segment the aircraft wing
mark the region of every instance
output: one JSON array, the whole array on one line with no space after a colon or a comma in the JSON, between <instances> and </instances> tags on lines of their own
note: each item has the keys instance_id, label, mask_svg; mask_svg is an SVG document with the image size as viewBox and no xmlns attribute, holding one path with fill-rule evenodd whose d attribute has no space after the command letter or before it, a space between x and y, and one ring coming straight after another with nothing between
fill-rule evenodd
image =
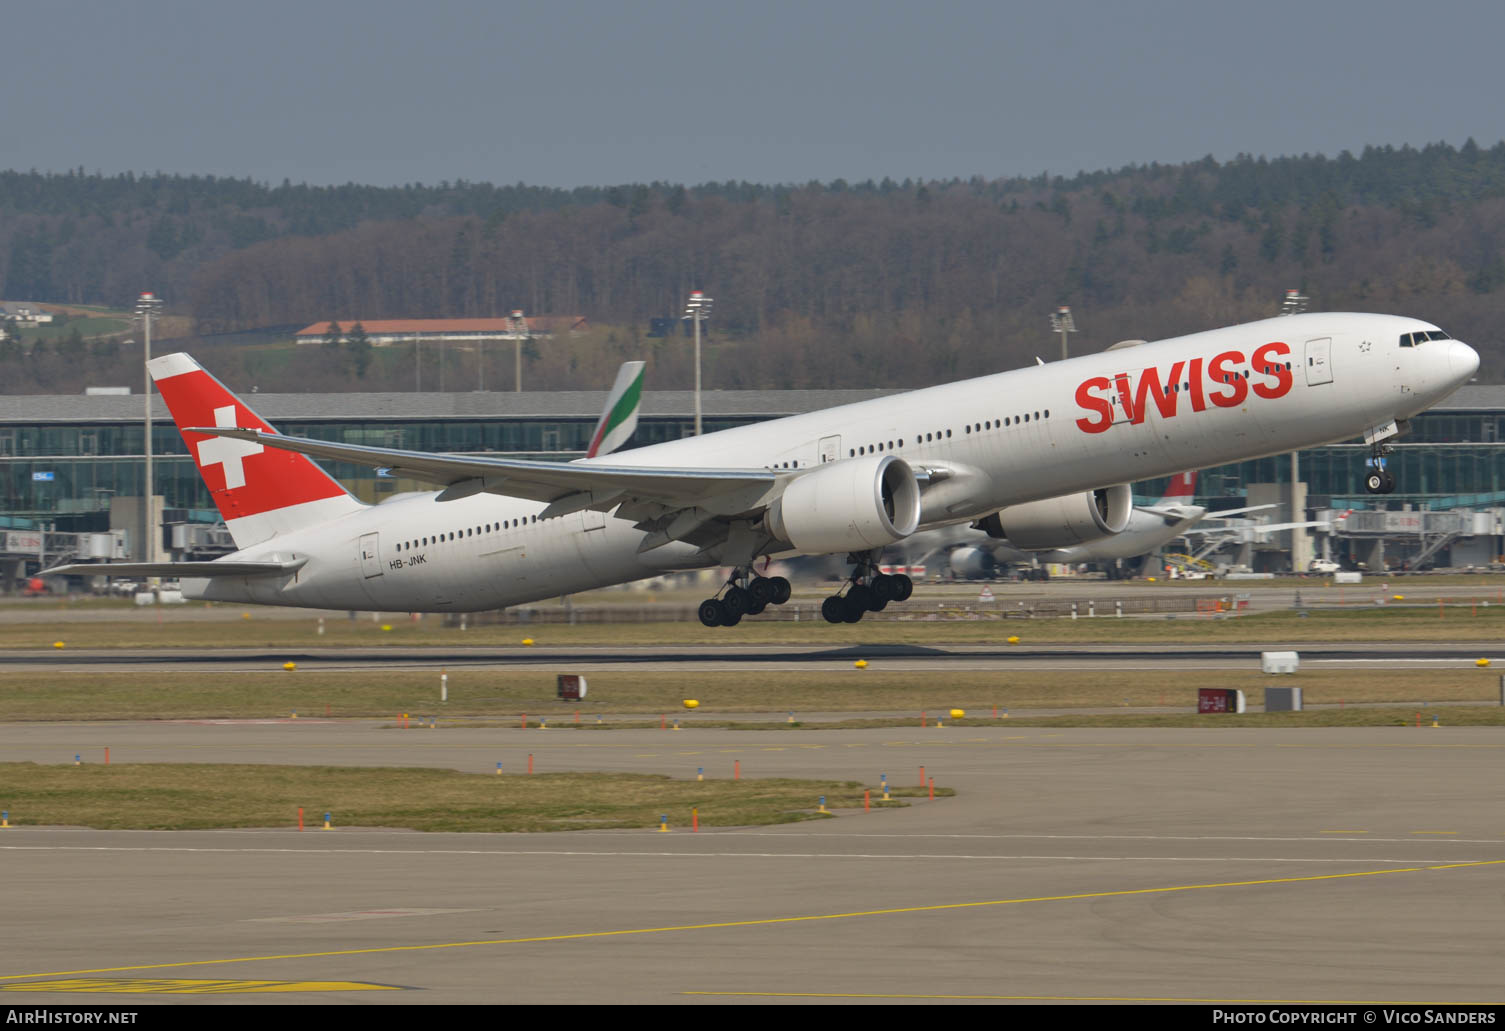
<instances>
[{"instance_id":1,"label":"aircraft wing","mask_svg":"<svg viewBox=\"0 0 1505 1031\"><path fill-rule=\"evenodd\" d=\"M388 469L392 474L443 487L438 500L450 500L485 492L552 503L542 515L557 516L588 508L607 510L624 501L647 502L671 511L695 506L716 515L733 515L759 508L787 481L799 473L756 469L723 469L627 466L535 461L429 453L339 443L286 436L252 429L205 427L188 429L184 432L228 437L314 457Z\"/></svg>"},{"instance_id":2,"label":"aircraft wing","mask_svg":"<svg viewBox=\"0 0 1505 1031\"><path fill-rule=\"evenodd\" d=\"M1199 526L1185 532L1222 541L1244 539L1251 537L1260 537L1273 533L1309 528L1331 529L1332 522L1326 521L1304 521L1277 523L1263 523L1251 521L1247 523L1215 527Z\"/></svg>"},{"instance_id":3,"label":"aircraft wing","mask_svg":"<svg viewBox=\"0 0 1505 1031\"><path fill-rule=\"evenodd\" d=\"M212 578L281 575L289 574L304 566L307 558L283 562L263 561L194 561L138 563L74 563L43 570L39 575L67 574L124 577Z\"/></svg>"},{"instance_id":4,"label":"aircraft wing","mask_svg":"<svg viewBox=\"0 0 1505 1031\"><path fill-rule=\"evenodd\" d=\"M1331 523L1327 521L1298 521L1291 522L1268 524L1262 523L1251 523L1246 526L1236 526L1227 528L1233 532L1243 532L1247 531L1259 535L1296 529L1317 527L1326 528L1330 527Z\"/></svg>"},{"instance_id":5,"label":"aircraft wing","mask_svg":"<svg viewBox=\"0 0 1505 1031\"><path fill-rule=\"evenodd\" d=\"M1272 503L1254 506L1222 510L1204 515L1204 521L1218 520L1242 514L1276 508L1281 506Z\"/></svg>"}]
</instances>

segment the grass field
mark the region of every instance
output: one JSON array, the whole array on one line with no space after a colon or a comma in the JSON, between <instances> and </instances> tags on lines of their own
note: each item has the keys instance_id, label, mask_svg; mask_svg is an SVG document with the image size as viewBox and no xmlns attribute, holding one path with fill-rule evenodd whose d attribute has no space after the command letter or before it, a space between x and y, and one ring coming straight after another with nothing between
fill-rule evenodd
<instances>
[{"instance_id":1,"label":"grass field","mask_svg":"<svg viewBox=\"0 0 1505 1031\"><path fill-rule=\"evenodd\" d=\"M655 724L660 715L699 725L760 714L862 713L898 715L907 719L965 709L976 719L998 710L1095 709L1194 706L1198 686L1244 689L1250 704L1262 704L1265 686L1301 686L1307 706L1389 703L1476 702L1483 706L1498 701L1499 675L1492 670L1462 667L1424 670L1362 670L1310 669L1295 676L1270 677L1255 670L1181 673L1168 680L1139 671L892 672L875 669L828 672L738 670L712 673L615 671L590 674L588 699L580 703L557 701L552 672L450 670L446 705L439 702L439 675L433 671L310 671L249 673L131 672L0 673L0 721L191 718L346 717L495 717L514 726L524 713L532 723L545 716L554 727L572 724L577 710L584 724L594 724L597 715L639 717ZM692 713L682 708L685 698L701 703Z\"/></svg>"},{"instance_id":2,"label":"grass field","mask_svg":"<svg viewBox=\"0 0 1505 1031\"><path fill-rule=\"evenodd\" d=\"M46 325L31 327L22 330L22 340L42 339L51 342L64 339L72 335L75 330L85 339L122 333L132 328L129 318L100 316L96 317L73 318L61 325Z\"/></svg>"},{"instance_id":3,"label":"grass field","mask_svg":"<svg viewBox=\"0 0 1505 1031\"><path fill-rule=\"evenodd\" d=\"M661 646L679 644L777 644L844 647L869 643L934 645L1004 643L1009 636L1019 636L1021 647L1033 644L1157 643L1256 644L1271 648L1313 641L1470 642L1493 645L1505 638L1505 605L1473 606L1464 601L1439 608L1434 604L1411 607L1356 606L1345 609L1281 610L1227 618L1200 617L1190 613L1146 618L934 620L920 618L832 626L821 621L777 622L746 619L736 628L706 628L695 622L513 626L445 627L439 617L384 616L382 622L326 616L322 636L317 619L275 618L256 608L243 609L244 618L207 623L163 613L162 621L68 621L62 609L57 622L0 622L0 649L43 649L60 640L72 648L262 648L296 650L324 647L511 647L529 638L539 647L583 645Z\"/></svg>"},{"instance_id":4,"label":"grass field","mask_svg":"<svg viewBox=\"0 0 1505 1031\"><path fill-rule=\"evenodd\" d=\"M475 775L437 769L187 764L51 765L0 763L0 793L13 825L80 826L103 829L179 830L242 827L295 827L300 806L309 828L321 828L325 811L339 827L360 826L435 831L509 832L652 827L666 814L675 830L689 830L693 807L703 826L753 826L831 818L817 811L821 795L830 809L862 809L864 786L856 782L787 779L685 780L638 774ZM921 787L891 788L893 795L918 798ZM954 789L936 787L936 795L954 796Z\"/></svg>"}]
</instances>

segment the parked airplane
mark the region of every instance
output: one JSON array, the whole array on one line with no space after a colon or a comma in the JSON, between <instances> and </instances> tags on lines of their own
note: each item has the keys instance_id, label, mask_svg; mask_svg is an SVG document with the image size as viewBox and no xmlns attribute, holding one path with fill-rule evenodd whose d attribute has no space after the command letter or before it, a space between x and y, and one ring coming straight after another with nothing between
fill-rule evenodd
<instances>
[{"instance_id":1,"label":"parked airplane","mask_svg":"<svg viewBox=\"0 0 1505 1031\"><path fill-rule=\"evenodd\" d=\"M1027 565L1030 579L1045 579L1044 564L1100 563L1111 580L1133 575L1126 563L1152 553L1171 541L1190 532L1205 519L1215 520L1276 507L1270 504L1223 510L1211 516L1205 507L1192 504L1198 472L1194 470L1173 477L1162 497L1152 505L1135 505L1123 532L1069 547L1031 551L1014 546L1001 531L1000 520L991 516L965 530L958 528L911 536L909 554L922 556L913 562L928 563L937 552L945 552L945 559L953 575L962 578L989 577L999 565ZM1261 532L1292 528L1292 523L1260 528Z\"/></svg>"},{"instance_id":2,"label":"parked airplane","mask_svg":"<svg viewBox=\"0 0 1505 1031\"><path fill-rule=\"evenodd\" d=\"M415 452L288 437L277 433L185 353L155 358L150 370L240 550L215 562L69 566L56 572L186 577L184 594L192 598L346 609L457 611L497 608L688 568L734 567L725 588L699 606L702 623L734 625L744 613L788 599L788 582L754 574L754 561L770 555L848 553L855 567L847 589L822 605L827 620L852 622L910 592L909 578L877 571L880 550L923 529L994 518L1009 540L1025 548L1064 547L1121 533L1130 522L1132 481L1362 436L1379 458L1407 419L1447 396L1476 371L1478 353L1428 324L1398 316L1327 313L1288 316L1144 344L645 447L622 455L563 463ZM369 464L443 488L369 507L354 498L310 458Z\"/></svg>"}]
</instances>

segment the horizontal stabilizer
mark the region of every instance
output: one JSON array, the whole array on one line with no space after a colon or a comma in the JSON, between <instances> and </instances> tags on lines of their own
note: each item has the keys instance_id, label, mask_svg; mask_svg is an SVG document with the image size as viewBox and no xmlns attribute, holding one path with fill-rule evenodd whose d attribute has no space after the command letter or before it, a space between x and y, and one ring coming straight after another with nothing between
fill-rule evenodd
<instances>
[{"instance_id":1,"label":"horizontal stabilizer","mask_svg":"<svg viewBox=\"0 0 1505 1031\"><path fill-rule=\"evenodd\" d=\"M306 557L284 562L258 561L191 561L144 563L76 563L45 570L39 575L79 575L127 577L210 578L286 575L294 572L306 563Z\"/></svg>"}]
</instances>

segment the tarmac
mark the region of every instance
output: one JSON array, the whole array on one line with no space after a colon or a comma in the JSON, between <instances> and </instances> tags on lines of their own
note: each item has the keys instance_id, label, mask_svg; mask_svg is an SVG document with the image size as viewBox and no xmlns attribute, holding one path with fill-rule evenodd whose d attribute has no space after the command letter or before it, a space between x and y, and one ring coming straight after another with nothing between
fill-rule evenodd
<instances>
[{"instance_id":1,"label":"tarmac","mask_svg":"<svg viewBox=\"0 0 1505 1031\"><path fill-rule=\"evenodd\" d=\"M764 733L709 730L584 732L465 728L398 732L379 721L297 720L0 725L0 754L8 761L99 761L107 744L114 762L243 762L442 766L488 774L499 760L518 770L530 752L540 773L566 769L728 776L736 760L744 777L799 776L918 783L919 766L958 796L764 829L583 832L548 834L431 834L367 828L281 829L193 832L104 831L16 826L0 831L0 860L7 873L0 987L5 1003L609 1003L1011 1000L1499 1003L1505 846L1505 742L1496 728L1184 729L925 728Z\"/></svg>"}]
</instances>

